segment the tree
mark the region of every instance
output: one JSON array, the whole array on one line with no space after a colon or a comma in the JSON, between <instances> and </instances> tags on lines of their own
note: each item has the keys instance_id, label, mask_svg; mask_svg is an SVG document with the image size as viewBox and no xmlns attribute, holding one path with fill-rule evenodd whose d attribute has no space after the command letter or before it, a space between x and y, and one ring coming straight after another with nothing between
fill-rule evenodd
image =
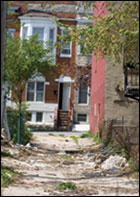
<instances>
[{"instance_id":1,"label":"tree","mask_svg":"<svg viewBox=\"0 0 140 197\"><path fill-rule=\"evenodd\" d=\"M102 7L106 6L108 13L102 17L102 12L98 15L93 17L86 15L89 19L94 19L94 26L88 25L87 24L86 28L80 27L76 27L71 28L71 31L67 37L68 40L73 40L80 44L84 42L85 46L83 50L83 55L87 54L92 50L95 55L100 54L99 57L103 58L107 55L114 60L114 64L120 61L122 56L125 48L127 58L129 62L136 63L139 59L139 1L103 1ZM98 1L94 3L90 1L80 3L85 6L85 8L89 6L93 6L94 10L98 8ZM63 26L59 22L58 25ZM80 37L82 34L82 40Z\"/></svg>"},{"instance_id":2,"label":"tree","mask_svg":"<svg viewBox=\"0 0 140 197\"><path fill-rule=\"evenodd\" d=\"M4 111L3 100L4 98L2 89L3 85L3 66L4 56L5 40L5 35L6 19L6 7L7 9L6 1L1 1L1 129L2 127L3 121Z\"/></svg>"},{"instance_id":3,"label":"tree","mask_svg":"<svg viewBox=\"0 0 140 197\"><path fill-rule=\"evenodd\" d=\"M15 97L15 101L19 104L19 128L21 128L21 106L23 93L27 82L30 78L40 75L45 75L45 73L49 68L49 72L51 73L53 65L53 59L49 52L51 52L50 51L45 44L44 42L40 43L38 40L37 35L33 35L28 39L13 38L9 36L7 36L6 50L5 49L4 65L5 75L4 79L7 83L8 85L8 89L13 91ZM18 141L20 144L20 135L18 135L19 137Z\"/></svg>"}]
</instances>

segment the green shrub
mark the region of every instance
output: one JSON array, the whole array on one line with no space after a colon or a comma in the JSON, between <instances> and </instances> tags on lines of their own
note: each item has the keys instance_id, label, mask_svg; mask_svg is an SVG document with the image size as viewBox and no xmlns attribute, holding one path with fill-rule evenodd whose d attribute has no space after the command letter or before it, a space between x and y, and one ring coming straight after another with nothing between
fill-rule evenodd
<instances>
[{"instance_id":1,"label":"green shrub","mask_svg":"<svg viewBox=\"0 0 140 197\"><path fill-rule=\"evenodd\" d=\"M75 144L79 145L77 144L79 144L78 139L76 136L72 136L70 137L74 140Z\"/></svg>"},{"instance_id":2,"label":"green shrub","mask_svg":"<svg viewBox=\"0 0 140 197\"><path fill-rule=\"evenodd\" d=\"M99 132L97 132L93 137L93 141L97 143L98 145L100 142Z\"/></svg>"},{"instance_id":3,"label":"green shrub","mask_svg":"<svg viewBox=\"0 0 140 197\"><path fill-rule=\"evenodd\" d=\"M65 183L61 183L58 187L58 189L62 189L66 190L67 189L76 190L77 188L75 184L71 182L67 182Z\"/></svg>"},{"instance_id":4,"label":"green shrub","mask_svg":"<svg viewBox=\"0 0 140 197\"><path fill-rule=\"evenodd\" d=\"M13 181L12 177L20 174L16 172L12 169L6 166L3 166L2 164L1 169L1 181L2 185L0 186L5 187L13 182Z\"/></svg>"},{"instance_id":5,"label":"green shrub","mask_svg":"<svg viewBox=\"0 0 140 197\"><path fill-rule=\"evenodd\" d=\"M80 135L80 138L92 138L93 137L93 133L92 135L91 131L88 131L87 133Z\"/></svg>"},{"instance_id":6,"label":"green shrub","mask_svg":"<svg viewBox=\"0 0 140 197\"><path fill-rule=\"evenodd\" d=\"M11 139L15 144L17 141L18 125L18 121L19 113L18 106L17 104L16 109L12 109L11 107L7 107L7 110L8 124L11 135ZM22 128L21 137L21 144L26 145L31 139L32 135L31 131L27 128L26 123L29 120L30 116L30 112L27 112L26 110L28 106L24 103L22 103L21 108L21 115L22 119L21 130Z\"/></svg>"}]
</instances>

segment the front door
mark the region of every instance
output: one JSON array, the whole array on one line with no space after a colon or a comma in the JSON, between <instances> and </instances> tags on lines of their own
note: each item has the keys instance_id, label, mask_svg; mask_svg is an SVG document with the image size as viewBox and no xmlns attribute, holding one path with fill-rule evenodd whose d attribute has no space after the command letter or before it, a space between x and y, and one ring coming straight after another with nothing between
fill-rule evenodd
<instances>
[{"instance_id":1,"label":"front door","mask_svg":"<svg viewBox=\"0 0 140 197\"><path fill-rule=\"evenodd\" d=\"M69 100L70 96L70 83L63 83L63 87L62 98L62 110L68 111Z\"/></svg>"}]
</instances>

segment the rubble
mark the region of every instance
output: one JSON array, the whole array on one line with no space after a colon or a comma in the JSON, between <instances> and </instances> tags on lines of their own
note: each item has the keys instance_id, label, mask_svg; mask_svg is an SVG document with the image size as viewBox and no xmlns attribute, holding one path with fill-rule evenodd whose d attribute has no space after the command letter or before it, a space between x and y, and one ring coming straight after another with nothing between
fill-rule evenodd
<instances>
[{"instance_id":1,"label":"rubble","mask_svg":"<svg viewBox=\"0 0 140 197\"><path fill-rule=\"evenodd\" d=\"M138 188L137 181L133 179L118 175L118 171L128 165L126 159L118 155L113 155L109 149L104 148L104 150L101 149L102 145L90 144L93 141L87 139L81 141L79 140L81 147L82 152L79 152L79 147L74 145L74 141L70 139L67 143L68 143L68 148L66 145L65 138L56 137L54 138L50 138L54 140L49 145L50 139L49 135L45 137L47 138L42 138L42 144L39 140L25 146L21 146L16 144L14 147L9 146L7 147L2 147L2 150L11 152L14 156L15 152L17 155L15 159L15 157L10 158L7 156L2 157L2 165L12 166L18 172L22 173L22 177L16 182L12 185L4 189L3 196L20 196L22 190L22 195L27 196L44 196L48 195L53 196L57 195L66 196L90 196L94 195L103 196L115 196L117 195L122 196L126 195L131 196L139 196L137 188ZM64 182L71 182L76 183L77 189L71 193L71 191L58 190L57 188L59 184ZM53 148L52 148L55 143L55 149L60 150L56 152ZM87 146L83 146L81 145L86 141ZM38 142L40 146L35 146ZM52 151L48 151L50 148ZM19 152L19 157L17 153ZM46 140L46 144L44 143ZM67 152L67 148L69 151Z\"/></svg>"},{"instance_id":2,"label":"rubble","mask_svg":"<svg viewBox=\"0 0 140 197\"><path fill-rule=\"evenodd\" d=\"M117 169L124 167L127 167L128 165L127 161L124 157L117 155L112 155L101 164L101 168L105 170L116 168Z\"/></svg>"}]
</instances>

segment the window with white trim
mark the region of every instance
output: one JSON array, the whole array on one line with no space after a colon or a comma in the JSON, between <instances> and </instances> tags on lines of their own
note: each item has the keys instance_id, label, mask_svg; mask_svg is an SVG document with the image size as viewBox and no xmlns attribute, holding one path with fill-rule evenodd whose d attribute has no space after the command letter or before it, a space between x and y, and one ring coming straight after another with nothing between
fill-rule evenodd
<instances>
[{"instance_id":1,"label":"window with white trim","mask_svg":"<svg viewBox=\"0 0 140 197\"><path fill-rule=\"evenodd\" d=\"M41 42L44 40L44 27L33 27L33 33L31 34L35 35L33 34L38 34L38 41Z\"/></svg>"},{"instance_id":2,"label":"window with white trim","mask_svg":"<svg viewBox=\"0 0 140 197\"><path fill-rule=\"evenodd\" d=\"M26 99L27 101L36 102L43 102L44 100L44 93L45 95L44 90L45 90L44 86L44 82L28 82L27 85L27 92Z\"/></svg>"},{"instance_id":3,"label":"window with white trim","mask_svg":"<svg viewBox=\"0 0 140 197\"><path fill-rule=\"evenodd\" d=\"M87 122L87 114L77 114L77 121L80 122Z\"/></svg>"},{"instance_id":4,"label":"window with white trim","mask_svg":"<svg viewBox=\"0 0 140 197\"><path fill-rule=\"evenodd\" d=\"M70 41L67 45L62 39L61 44L61 52L60 56L71 57L71 43ZM61 36L63 36L67 35L70 31L62 29L61 30Z\"/></svg>"},{"instance_id":5,"label":"window with white trim","mask_svg":"<svg viewBox=\"0 0 140 197\"><path fill-rule=\"evenodd\" d=\"M87 104L88 102L88 86L87 85L83 86L85 85L80 85L79 90L79 94L78 103L81 104Z\"/></svg>"},{"instance_id":6,"label":"window with white trim","mask_svg":"<svg viewBox=\"0 0 140 197\"><path fill-rule=\"evenodd\" d=\"M49 31L49 46L52 47L54 46L54 28L50 28ZM53 48L51 49L52 51L53 53Z\"/></svg>"},{"instance_id":7,"label":"window with white trim","mask_svg":"<svg viewBox=\"0 0 140 197\"><path fill-rule=\"evenodd\" d=\"M28 27L23 27L22 30L22 39L27 39L27 35Z\"/></svg>"}]
</instances>

